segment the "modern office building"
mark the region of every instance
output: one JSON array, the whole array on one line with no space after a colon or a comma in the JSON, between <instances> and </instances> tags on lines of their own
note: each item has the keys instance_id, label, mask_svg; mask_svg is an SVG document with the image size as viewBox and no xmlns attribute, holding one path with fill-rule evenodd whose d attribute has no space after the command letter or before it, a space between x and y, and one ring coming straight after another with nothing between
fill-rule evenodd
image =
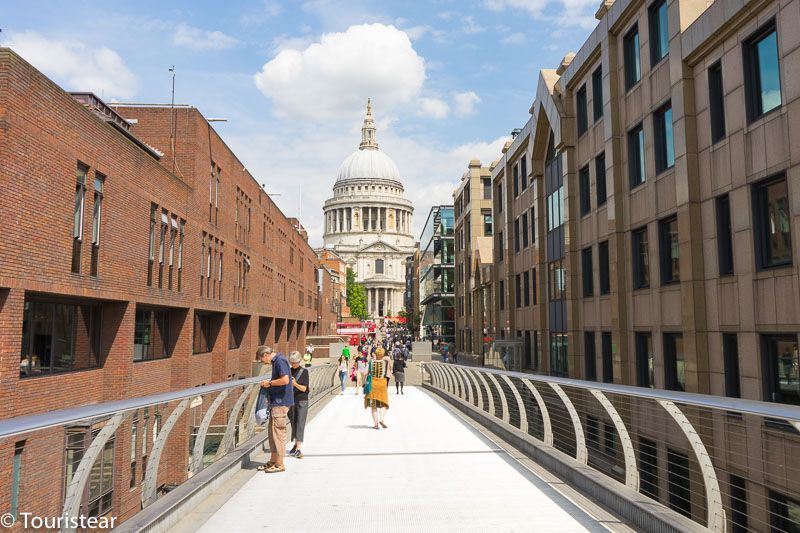
<instances>
[{"instance_id":1,"label":"modern office building","mask_svg":"<svg viewBox=\"0 0 800 533\"><path fill-rule=\"evenodd\" d=\"M454 200L455 283L454 290L456 317L455 349L459 352L483 354L495 332L492 285L493 253L492 172L491 168L482 166L480 160L472 160L453 194Z\"/></svg>"},{"instance_id":2,"label":"modern office building","mask_svg":"<svg viewBox=\"0 0 800 533\"><path fill-rule=\"evenodd\" d=\"M627 1L604 1L597 13L599 23L578 52L566 56L556 70L541 70L530 117L493 169L497 300L494 304L503 336L523 339L526 367L532 371L592 380L792 404L800 403L798 371L800 208L800 143L800 86L794 73L800 66L800 1L711 2L687 0ZM797 435L779 424L756 427L734 418L714 420L715 458L741 474L721 481L722 496L730 506L747 510L752 528L778 530L800 511L800 487L781 467L795 461L789 450L797 450ZM656 441L653 424L660 423L643 412L632 412L637 434L632 437L649 476L641 487L677 510L703 522L703 498L688 488L702 482L689 450L675 439ZM768 450L751 445L746 436L751 431L770 433ZM585 421L596 432L602 414ZM612 427L609 453L618 462ZM730 530L744 530L741 523L730 522ZM758 461L768 474L759 475Z\"/></svg>"},{"instance_id":3,"label":"modern office building","mask_svg":"<svg viewBox=\"0 0 800 533\"><path fill-rule=\"evenodd\" d=\"M313 250L197 109L189 106L107 105L91 93L68 94L11 50L0 47L0 180L5 191L0 204L4 235L0 248L0 397L2 419L188 388L252 375L255 347L264 342L281 350L302 349L306 336L317 329L317 261ZM61 515L65 490L93 435L103 426L105 420L44 430L14 442L3 441L0 451L0 500L53 517ZM95 464L80 510L86 516L116 516L121 521L140 510L145 467L157 432L169 414L144 408L126 418ZM171 450L187 450L163 461L155 483L160 491L186 480L191 437L206 408L195 402L170 434ZM235 399L231 397L213 423L225 424Z\"/></svg>"},{"instance_id":4,"label":"modern office building","mask_svg":"<svg viewBox=\"0 0 800 533\"><path fill-rule=\"evenodd\" d=\"M432 207L422 231L420 239L419 280L420 328L421 336L430 340L451 343L455 340L454 277L454 218L453 205L440 205Z\"/></svg>"}]
</instances>

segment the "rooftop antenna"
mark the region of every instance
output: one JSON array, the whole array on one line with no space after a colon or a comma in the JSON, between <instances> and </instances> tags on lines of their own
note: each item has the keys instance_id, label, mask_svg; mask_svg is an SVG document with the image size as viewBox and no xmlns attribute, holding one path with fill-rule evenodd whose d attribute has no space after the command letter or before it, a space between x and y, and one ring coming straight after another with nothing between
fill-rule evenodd
<instances>
[{"instance_id":1,"label":"rooftop antenna","mask_svg":"<svg viewBox=\"0 0 800 533\"><path fill-rule=\"evenodd\" d=\"M173 162L173 174L176 169L175 138L176 134L175 105L175 77L176 73L175 66L174 64L168 69L172 74L171 110L171 147Z\"/></svg>"}]
</instances>

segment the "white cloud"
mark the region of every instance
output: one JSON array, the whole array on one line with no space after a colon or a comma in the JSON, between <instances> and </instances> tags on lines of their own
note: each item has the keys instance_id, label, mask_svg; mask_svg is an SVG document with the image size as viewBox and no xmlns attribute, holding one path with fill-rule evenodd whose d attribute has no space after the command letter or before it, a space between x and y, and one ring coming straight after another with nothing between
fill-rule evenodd
<instances>
[{"instance_id":1,"label":"white cloud","mask_svg":"<svg viewBox=\"0 0 800 533\"><path fill-rule=\"evenodd\" d=\"M418 40L428 33L433 32L433 27L426 25L418 25L402 29L408 36L412 41Z\"/></svg>"},{"instance_id":2,"label":"white cloud","mask_svg":"<svg viewBox=\"0 0 800 533\"><path fill-rule=\"evenodd\" d=\"M485 27L481 26L475 22L474 16L471 15L467 16L463 16L461 19L462 26L461 27L461 31L465 34L471 35L481 33L487 30Z\"/></svg>"},{"instance_id":3,"label":"white cloud","mask_svg":"<svg viewBox=\"0 0 800 533\"><path fill-rule=\"evenodd\" d=\"M481 98L473 91L455 93L453 97L455 113L458 116L466 116L474 113L476 105L481 102Z\"/></svg>"},{"instance_id":4,"label":"white cloud","mask_svg":"<svg viewBox=\"0 0 800 533\"><path fill-rule=\"evenodd\" d=\"M180 24L176 29L172 41L174 45L184 47L194 51L223 50L234 46L238 44L238 40L222 32L201 29L184 24Z\"/></svg>"},{"instance_id":5,"label":"white cloud","mask_svg":"<svg viewBox=\"0 0 800 533\"><path fill-rule=\"evenodd\" d=\"M597 22L593 15L599 3L597 0L484 0L483 5L490 10L501 11L508 9L522 10L530 14L534 19L551 21L559 26L579 26L589 29L593 28ZM544 14L547 9L548 13Z\"/></svg>"},{"instance_id":6,"label":"white cloud","mask_svg":"<svg viewBox=\"0 0 800 533\"><path fill-rule=\"evenodd\" d=\"M26 60L50 77L70 90L83 91L91 91L105 99L128 99L136 95L137 81L136 77L125 64L122 58L115 51L105 47L91 47L80 41L69 39L50 39L34 31L26 31L11 34L7 46L12 48Z\"/></svg>"},{"instance_id":7,"label":"white cloud","mask_svg":"<svg viewBox=\"0 0 800 533\"><path fill-rule=\"evenodd\" d=\"M339 117L353 116L362 112L366 98L371 96L384 113L418 97L425 80L425 62L413 48L408 35L394 27L376 23L349 27L345 32L325 33L320 39L301 50L283 49L254 76L257 88L273 102L275 113L284 118L295 118L323 121Z\"/></svg>"},{"instance_id":8,"label":"white cloud","mask_svg":"<svg viewBox=\"0 0 800 533\"><path fill-rule=\"evenodd\" d=\"M507 45L520 45L525 43L526 37L524 33L520 32L516 32L508 35L501 39L500 43Z\"/></svg>"},{"instance_id":9,"label":"white cloud","mask_svg":"<svg viewBox=\"0 0 800 533\"><path fill-rule=\"evenodd\" d=\"M424 97L419 99L419 108L418 115L430 116L436 119L443 119L449 114L450 106L443 99Z\"/></svg>"},{"instance_id":10,"label":"white cloud","mask_svg":"<svg viewBox=\"0 0 800 533\"><path fill-rule=\"evenodd\" d=\"M250 26L262 24L279 15L283 12L283 8L282 4L274 0L262 0L261 5L245 12L240 18L240 23L244 26Z\"/></svg>"}]
</instances>

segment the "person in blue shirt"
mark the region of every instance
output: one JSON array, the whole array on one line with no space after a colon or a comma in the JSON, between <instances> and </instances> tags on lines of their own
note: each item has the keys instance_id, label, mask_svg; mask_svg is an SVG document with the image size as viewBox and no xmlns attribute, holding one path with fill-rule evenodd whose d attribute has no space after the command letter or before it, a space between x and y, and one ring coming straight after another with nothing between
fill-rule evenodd
<instances>
[{"instance_id":1,"label":"person in blue shirt","mask_svg":"<svg viewBox=\"0 0 800 533\"><path fill-rule=\"evenodd\" d=\"M269 392L270 408L270 417L268 427L269 441L271 456L264 470L267 473L285 472L284 457L287 439L288 412L290 407L294 405L293 387L291 383L291 377L290 364L283 353L276 353L268 346L258 346L256 353L256 358L265 364L272 364L271 379L260 382L261 387L267 388Z\"/></svg>"}]
</instances>

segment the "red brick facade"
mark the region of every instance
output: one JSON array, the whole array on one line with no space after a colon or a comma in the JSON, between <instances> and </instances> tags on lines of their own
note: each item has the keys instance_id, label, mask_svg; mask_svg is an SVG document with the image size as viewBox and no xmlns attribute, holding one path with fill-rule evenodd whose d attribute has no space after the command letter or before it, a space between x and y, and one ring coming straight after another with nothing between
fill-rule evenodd
<instances>
[{"instance_id":1,"label":"red brick facade","mask_svg":"<svg viewBox=\"0 0 800 533\"><path fill-rule=\"evenodd\" d=\"M195 107L175 108L175 158L171 151L172 110L167 107L117 107L120 116L138 121L129 132L164 155L159 159L119 128L100 118L9 49L0 49L0 217L4 230L0 253L0 419L251 376L255 347L264 342L283 351L303 348L306 335L315 333L318 302L315 255L305 239L282 213ZM32 297L100 306L99 365L94 368L21 377L20 365L25 302ZM26 435L22 454L19 511L57 516L63 504L65 431L59 428L40 435ZM142 464L140 460L130 489L130 417L116 435L112 515L124 518L139 510ZM167 311L172 354L167 358L133 362L137 305ZM177 442L162 459L160 481L176 484L186 477L188 438L194 414L187 412L169 440ZM162 208L167 212L166 236L174 230L173 218L184 230L176 237L172 272L163 258L162 288L158 288L159 257L149 264L151 206L156 206L155 240L159 240ZM73 211L78 164L88 166L79 273L73 273ZM0 511L7 512L11 495L14 439L0 442ZM97 275L92 275L93 218L97 172L104 176ZM196 313L210 312L209 350L193 350ZM217 247L213 276L205 276L209 243ZM145 428L144 412L139 413L139 433L151 434L155 414L151 411ZM209 222L209 185L214 167L212 214ZM236 335L229 334L232 321L236 321ZM169 413L162 405L161 416L165 422Z\"/></svg>"}]
</instances>

